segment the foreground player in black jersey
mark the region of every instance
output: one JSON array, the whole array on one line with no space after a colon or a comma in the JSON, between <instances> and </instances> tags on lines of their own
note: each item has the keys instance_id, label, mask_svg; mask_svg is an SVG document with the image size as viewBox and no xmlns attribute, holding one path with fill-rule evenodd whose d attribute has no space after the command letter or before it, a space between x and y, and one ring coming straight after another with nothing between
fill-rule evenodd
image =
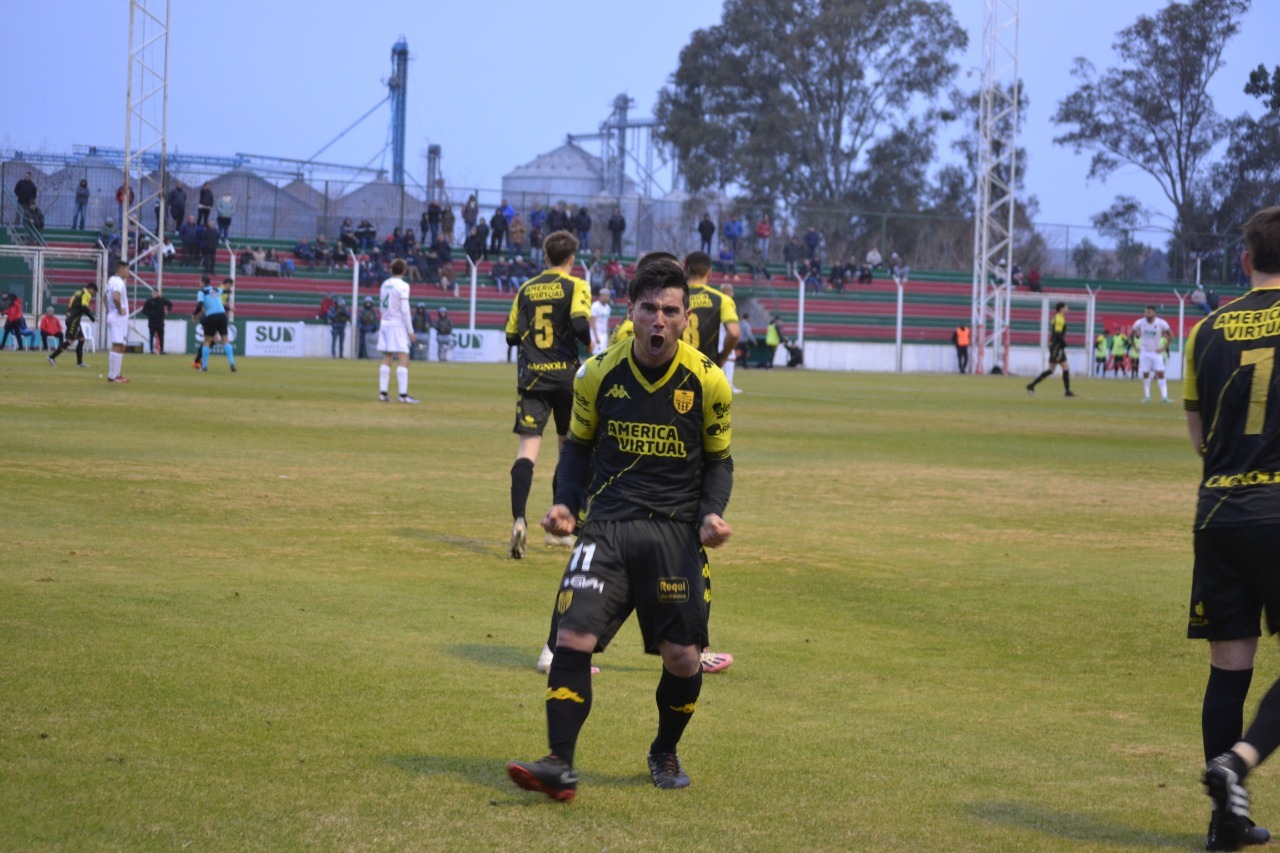
<instances>
[{"instance_id":1,"label":"foreground player in black jersey","mask_svg":"<svg viewBox=\"0 0 1280 853\"><path fill-rule=\"evenodd\" d=\"M571 275L578 246L577 238L565 230L548 235L543 246L550 268L522 284L514 298L505 331L508 346L518 347L518 396L514 432L520 437L517 458L511 470L511 501L513 524L510 540L510 556L516 560L525 557L527 536L526 507L543 432L549 418L554 416L556 432L562 446L569 428L574 374L578 367L578 342L590 346L590 289L588 283Z\"/></svg>"},{"instance_id":2,"label":"foreground player in black jersey","mask_svg":"<svg viewBox=\"0 0 1280 853\"><path fill-rule=\"evenodd\" d=\"M1232 850L1269 841L1269 832L1251 823L1248 794L1243 785L1246 775L1280 746L1280 680L1270 686L1243 737L1243 711L1253 672L1263 609L1270 634L1280 631L1280 445L1280 374L1274 369L1280 345L1280 206L1256 212L1243 227L1245 249L1240 260L1253 288L1244 297L1208 315L1190 332L1185 349L1184 405L1191 444L1204 459L1194 527L1194 563L1187 637L1209 640L1211 666L1202 709L1202 735L1207 768L1202 779L1213 804L1206 849Z\"/></svg>"},{"instance_id":3,"label":"foreground player in black jersey","mask_svg":"<svg viewBox=\"0 0 1280 853\"><path fill-rule=\"evenodd\" d=\"M710 573L704 549L722 545L733 532L722 517L732 488L733 467L730 452L732 394L723 373L713 362L679 339L688 323L689 288L683 269L674 260L663 258L639 267L630 287L631 316L636 336L588 360L575 377L572 425L557 468L555 503L542 520L544 528L557 535L569 534L583 510L582 533L565 569L556 601L557 644L545 694L550 755L534 763L510 762L506 770L516 785L565 801L576 795L575 747L592 705L591 654L603 651L631 612L636 611L646 652L662 656L663 672L657 688L658 728L647 759L651 778L660 788L681 788L690 784L677 755L677 744L694 711L701 688L700 652L708 645Z\"/></svg>"}]
</instances>

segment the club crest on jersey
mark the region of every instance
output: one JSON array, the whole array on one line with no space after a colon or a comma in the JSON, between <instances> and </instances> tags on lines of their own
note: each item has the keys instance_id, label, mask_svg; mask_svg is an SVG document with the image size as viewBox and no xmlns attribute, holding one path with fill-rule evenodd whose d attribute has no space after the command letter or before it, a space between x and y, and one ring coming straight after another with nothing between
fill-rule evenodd
<instances>
[{"instance_id":1,"label":"club crest on jersey","mask_svg":"<svg viewBox=\"0 0 1280 853\"><path fill-rule=\"evenodd\" d=\"M674 405L677 412L681 414L687 413L692 409L695 396L693 391L687 390L674 390Z\"/></svg>"},{"instance_id":2,"label":"club crest on jersey","mask_svg":"<svg viewBox=\"0 0 1280 853\"><path fill-rule=\"evenodd\" d=\"M557 597L556 608L558 613L562 615L567 611L571 603L573 596L573 592L570 588L560 591Z\"/></svg>"}]
</instances>

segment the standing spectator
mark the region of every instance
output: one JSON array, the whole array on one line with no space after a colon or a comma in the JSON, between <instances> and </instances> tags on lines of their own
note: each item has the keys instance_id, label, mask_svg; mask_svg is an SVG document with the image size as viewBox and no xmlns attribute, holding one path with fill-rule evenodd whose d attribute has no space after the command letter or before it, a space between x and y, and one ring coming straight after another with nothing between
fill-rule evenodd
<instances>
[{"instance_id":1,"label":"standing spectator","mask_svg":"<svg viewBox=\"0 0 1280 853\"><path fill-rule=\"evenodd\" d=\"M14 187L14 194L21 209L27 209L36 201L38 190L32 179L32 172L26 171L23 178L17 181Z\"/></svg>"},{"instance_id":2,"label":"standing spectator","mask_svg":"<svg viewBox=\"0 0 1280 853\"><path fill-rule=\"evenodd\" d=\"M804 237L804 244L807 260L812 260L815 256L821 243L821 236L817 231L815 227L811 225L806 230Z\"/></svg>"},{"instance_id":3,"label":"standing spectator","mask_svg":"<svg viewBox=\"0 0 1280 853\"><path fill-rule=\"evenodd\" d=\"M76 292L68 302L66 334L58 348L49 356L48 360L51 366L56 366L56 358L69 347L72 341L76 342L77 367L85 367L83 360L83 352L85 337L82 327L82 320L87 317L91 321L97 320L91 306L98 293L98 284L90 282L81 290Z\"/></svg>"},{"instance_id":4,"label":"standing spectator","mask_svg":"<svg viewBox=\"0 0 1280 853\"><path fill-rule=\"evenodd\" d=\"M200 245L203 273L213 276L216 260L216 256L218 247L219 231L206 225L200 233ZM221 223L221 216L218 221Z\"/></svg>"},{"instance_id":5,"label":"standing spectator","mask_svg":"<svg viewBox=\"0 0 1280 853\"><path fill-rule=\"evenodd\" d=\"M415 360L427 360L429 348L431 321L426 309L425 303L417 303L412 319L412 325L414 333L414 345L410 352L410 356Z\"/></svg>"},{"instance_id":6,"label":"standing spectator","mask_svg":"<svg viewBox=\"0 0 1280 853\"><path fill-rule=\"evenodd\" d=\"M481 257L487 261L489 254L489 242L490 228L488 223L484 218L480 218L475 225L473 232L479 239L481 250Z\"/></svg>"},{"instance_id":7,"label":"standing spectator","mask_svg":"<svg viewBox=\"0 0 1280 853\"><path fill-rule=\"evenodd\" d=\"M75 210L71 227L74 230L84 230L87 207L90 196L90 192L87 183L87 179L81 179L75 191Z\"/></svg>"},{"instance_id":8,"label":"standing spectator","mask_svg":"<svg viewBox=\"0 0 1280 853\"><path fill-rule=\"evenodd\" d=\"M229 229L235 209L235 205L231 194L227 192L216 202L215 213L219 238L223 240L229 240Z\"/></svg>"},{"instance_id":9,"label":"standing spectator","mask_svg":"<svg viewBox=\"0 0 1280 853\"><path fill-rule=\"evenodd\" d=\"M797 277L798 269L798 264L802 256L802 250L797 238L792 235L784 246L783 253L783 257L786 267L786 277L792 281Z\"/></svg>"},{"instance_id":10,"label":"standing spectator","mask_svg":"<svg viewBox=\"0 0 1280 853\"><path fill-rule=\"evenodd\" d=\"M616 292L621 292L624 288L625 283L623 279L624 270L621 262L615 257L611 257L604 268L604 285L608 288Z\"/></svg>"},{"instance_id":11,"label":"standing spectator","mask_svg":"<svg viewBox=\"0 0 1280 853\"><path fill-rule=\"evenodd\" d=\"M0 338L0 350L4 349L7 344L8 337L12 333L16 339L17 349L22 352L25 348L23 333L26 329L21 298L11 292L7 297L7 304L3 308L4 323L3 334Z\"/></svg>"},{"instance_id":12,"label":"standing spectator","mask_svg":"<svg viewBox=\"0 0 1280 853\"><path fill-rule=\"evenodd\" d=\"M535 202L533 208L528 217L528 224L531 229L545 229L547 219L547 215L540 202Z\"/></svg>"},{"instance_id":13,"label":"standing spectator","mask_svg":"<svg viewBox=\"0 0 1280 853\"><path fill-rule=\"evenodd\" d=\"M202 186L198 196L197 223L202 226L207 224L214 206L214 194L209 183L207 182Z\"/></svg>"},{"instance_id":14,"label":"standing spectator","mask_svg":"<svg viewBox=\"0 0 1280 853\"><path fill-rule=\"evenodd\" d=\"M426 228L420 229L424 234L429 233L432 243L438 237L441 226L441 222L443 213L441 206L434 198L429 203L424 214L426 224Z\"/></svg>"},{"instance_id":15,"label":"standing spectator","mask_svg":"<svg viewBox=\"0 0 1280 853\"><path fill-rule=\"evenodd\" d=\"M763 258L767 262L769 255L771 239L773 230L768 213L763 213L760 219L755 226L755 231L757 242L757 248Z\"/></svg>"},{"instance_id":16,"label":"standing spectator","mask_svg":"<svg viewBox=\"0 0 1280 853\"><path fill-rule=\"evenodd\" d=\"M561 201L554 205L551 211L547 214L545 231L548 235L563 230L570 230L571 226L570 217L564 209L565 202Z\"/></svg>"},{"instance_id":17,"label":"standing spectator","mask_svg":"<svg viewBox=\"0 0 1280 853\"><path fill-rule=\"evenodd\" d=\"M434 255L436 276L427 276L433 284L437 281L440 274L450 272L452 264L452 251L448 237L448 232L442 232L431 248ZM429 271L432 269L429 264Z\"/></svg>"},{"instance_id":18,"label":"standing spectator","mask_svg":"<svg viewBox=\"0 0 1280 853\"><path fill-rule=\"evenodd\" d=\"M346 217L341 224L339 236L339 245L345 250L349 250L353 252L360 250L359 242L355 235L355 229L350 218Z\"/></svg>"},{"instance_id":19,"label":"standing spectator","mask_svg":"<svg viewBox=\"0 0 1280 853\"><path fill-rule=\"evenodd\" d=\"M478 225L471 228L463 247L466 256L470 259L473 264L479 264L484 256L487 248L484 238L480 233Z\"/></svg>"},{"instance_id":20,"label":"standing spectator","mask_svg":"<svg viewBox=\"0 0 1280 853\"><path fill-rule=\"evenodd\" d=\"M175 227L180 227L186 216L185 210L187 198L186 193L180 182L175 181L168 193L166 200L168 211L173 220Z\"/></svg>"},{"instance_id":21,"label":"standing spectator","mask_svg":"<svg viewBox=\"0 0 1280 853\"><path fill-rule=\"evenodd\" d=\"M63 339L63 325L54 312L54 308L51 304L46 309L38 324L38 329L41 340L41 350L50 350L49 342L50 338L56 339L54 349L55 351L61 347Z\"/></svg>"},{"instance_id":22,"label":"standing spectator","mask_svg":"<svg viewBox=\"0 0 1280 853\"><path fill-rule=\"evenodd\" d=\"M504 198L499 206L507 220L508 224L513 220L516 215L516 212L512 205Z\"/></svg>"},{"instance_id":23,"label":"standing spectator","mask_svg":"<svg viewBox=\"0 0 1280 853\"><path fill-rule=\"evenodd\" d=\"M496 255L500 254L506 241L509 223L501 207L497 207L490 219L490 252Z\"/></svg>"},{"instance_id":24,"label":"standing spectator","mask_svg":"<svg viewBox=\"0 0 1280 853\"><path fill-rule=\"evenodd\" d=\"M724 225L724 236L727 239L735 257L739 255L739 241L746 235L745 226L740 216L736 216Z\"/></svg>"},{"instance_id":25,"label":"standing spectator","mask_svg":"<svg viewBox=\"0 0 1280 853\"><path fill-rule=\"evenodd\" d=\"M447 307L439 307L435 328L437 333L437 356L439 361L444 362L449 361L454 344L453 324L449 317Z\"/></svg>"},{"instance_id":26,"label":"standing spectator","mask_svg":"<svg viewBox=\"0 0 1280 853\"><path fill-rule=\"evenodd\" d=\"M369 336L378 330L378 311L374 311L374 300L365 296L365 306L360 311L360 317L356 326L360 337L356 354L357 359L367 359L369 355Z\"/></svg>"},{"instance_id":27,"label":"standing spectator","mask_svg":"<svg viewBox=\"0 0 1280 853\"><path fill-rule=\"evenodd\" d=\"M125 220L126 208L126 198L129 208L133 205L135 196L132 187L126 184L122 184L117 190L115 196L118 207L119 221L122 228Z\"/></svg>"},{"instance_id":28,"label":"standing spectator","mask_svg":"<svg viewBox=\"0 0 1280 853\"><path fill-rule=\"evenodd\" d=\"M476 227L480 217L479 206L476 196L472 194L464 205L462 211L462 217L464 224L465 231L469 235L472 229Z\"/></svg>"},{"instance_id":29,"label":"standing spectator","mask_svg":"<svg viewBox=\"0 0 1280 853\"><path fill-rule=\"evenodd\" d=\"M1207 304L1211 312L1218 309L1220 302L1220 298L1215 289L1211 285L1206 291L1206 296Z\"/></svg>"},{"instance_id":30,"label":"standing spectator","mask_svg":"<svg viewBox=\"0 0 1280 853\"><path fill-rule=\"evenodd\" d=\"M440 227L442 232L449 242L453 242L456 217L450 204L446 203L442 208L440 223ZM435 235L433 235L432 242L435 242Z\"/></svg>"},{"instance_id":31,"label":"standing spectator","mask_svg":"<svg viewBox=\"0 0 1280 853\"><path fill-rule=\"evenodd\" d=\"M607 229L610 233L611 237L611 244L610 253L615 256L622 254L622 238L626 228L626 219L622 214L620 208L615 207L611 216L607 224Z\"/></svg>"},{"instance_id":32,"label":"standing spectator","mask_svg":"<svg viewBox=\"0 0 1280 853\"><path fill-rule=\"evenodd\" d=\"M162 292L158 289L152 291L151 296L143 303L140 313L148 319L149 338L153 354L164 354L165 317L173 310L173 303L163 296Z\"/></svg>"},{"instance_id":33,"label":"standing spectator","mask_svg":"<svg viewBox=\"0 0 1280 853\"><path fill-rule=\"evenodd\" d=\"M326 293L323 298L316 318L326 322L329 318L329 313L336 303L333 293Z\"/></svg>"},{"instance_id":34,"label":"standing spectator","mask_svg":"<svg viewBox=\"0 0 1280 853\"><path fill-rule=\"evenodd\" d=\"M543 232L541 226L534 224L531 229L529 235L530 247L529 245L530 261L535 267L537 271L541 271L543 264L543 258L544 254L543 245Z\"/></svg>"},{"instance_id":35,"label":"standing spectator","mask_svg":"<svg viewBox=\"0 0 1280 853\"><path fill-rule=\"evenodd\" d=\"M370 253L376 246L377 233L376 229L368 218L364 217L355 229L355 233L359 246L359 251L363 253Z\"/></svg>"},{"instance_id":36,"label":"standing spectator","mask_svg":"<svg viewBox=\"0 0 1280 853\"><path fill-rule=\"evenodd\" d=\"M584 252L590 252L590 233L592 225L592 220L589 212L587 206L582 206L572 219L573 229L576 233L580 244L580 251Z\"/></svg>"},{"instance_id":37,"label":"standing spectator","mask_svg":"<svg viewBox=\"0 0 1280 853\"><path fill-rule=\"evenodd\" d=\"M1027 273L1026 280L1028 288L1031 292L1043 292L1041 281L1041 274L1037 266L1032 266Z\"/></svg>"},{"instance_id":38,"label":"standing spectator","mask_svg":"<svg viewBox=\"0 0 1280 853\"><path fill-rule=\"evenodd\" d=\"M345 329L350 319L349 312L342 297L337 297L334 304L329 310L328 321L331 328L331 357L339 359L344 358Z\"/></svg>"},{"instance_id":39,"label":"standing spectator","mask_svg":"<svg viewBox=\"0 0 1280 853\"><path fill-rule=\"evenodd\" d=\"M700 238L700 251L710 255L712 250L712 242L716 232L716 225L710 216L709 212L704 212L703 216L697 227Z\"/></svg>"},{"instance_id":40,"label":"standing spectator","mask_svg":"<svg viewBox=\"0 0 1280 853\"><path fill-rule=\"evenodd\" d=\"M962 374L967 373L969 358L969 349L971 341L971 330L967 323L961 323L953 332L951 339L956 348L958 371Z\"/></svg>"},{"instance_id":41,"label":"standing spectator","mask_svg":"<svg viewBox=\"0 0 1280 853\"><path fill-rule=\"evenodd\" d=\"M528 228L521 216L517 214L510 222L508 228L508 236L509 256L513 256L524 252L528 232Z\"/></svg>"}]
</instances>

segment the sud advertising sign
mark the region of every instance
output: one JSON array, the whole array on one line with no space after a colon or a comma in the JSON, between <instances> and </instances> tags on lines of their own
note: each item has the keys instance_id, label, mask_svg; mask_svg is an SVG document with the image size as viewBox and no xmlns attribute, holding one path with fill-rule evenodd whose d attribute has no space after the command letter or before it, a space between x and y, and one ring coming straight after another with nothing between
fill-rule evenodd
<instances>
[{"instance_id":1,"label":"sud advertising sign","mask_svg":"<svg viewBox=\"0 0 1280 853\"><path fill-rule=\"evenodd\" d=\"M506 359L507 347L504 331L478 330L473 332L463 329L455 329L453 334L454 344L449 356L450 360L458 362L501 362ZM431 338L431 350L430 357L434 360L437 354L436 335L433 330Z\"/></svg>"},{"instance_id":2,"label":"sud advertising sign","mask_svg":"<svg viewBox=\"0 0 1280 853\"><path fill-rule=\"evenodd\" d=\"M243 344L243 352L245 356L288 357L304 357L304 334L305 324L301 322L251 322L245 322L245 336Z\"/></svg>"}]
</instances>

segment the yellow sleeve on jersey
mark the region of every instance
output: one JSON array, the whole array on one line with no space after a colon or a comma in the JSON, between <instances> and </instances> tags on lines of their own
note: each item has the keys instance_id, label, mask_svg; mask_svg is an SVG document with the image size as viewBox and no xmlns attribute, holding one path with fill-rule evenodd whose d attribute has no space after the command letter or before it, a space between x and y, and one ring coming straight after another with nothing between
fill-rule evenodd
<instances>
[{"instance_id":1,"label":"yellow sleeve on jersey","mask_svg":"<svg viewBox=\"0 0 1280 853\"><path fill-rule=\"evenodd\" d=\"M721 293L720 318L720 323L725 324L732 322L739 322L739 317L736 310L736 302L730 297Z\"/></svg>"},{"instance_id":2,"label":"yellow sleeve on jersey","mask_svg":"<svg viewBox=\"0 0 1280 853\"><path fill-rule=\"evenodd\" d=\"M630 318L624 318L614 329L610 337L610 345L615 344L624 339L634 337L634 329L633 324Z\"/></svg>"},{"instance_id":3,"label":"yellow sleeve on jersey","mask_svg":"<svg viewBox=\"0 0 1280 853\"><path fill-rule=\"evenodd\" d=\"M1189 411L1200 411L1200 403L1197 385L1197 374L1194 356L1197 332L1205 320L1201 320L1192 329L1184 342L1184 361L1183 384L1184 410Z\"/></svg>"},{"instance_id":4,"label":"yellow sleeve on jersey","mask_svg":"<svg viewBox=\"0 0 1280 853\"><path fill-rule=\"evenodd\" d=\"M732 391L726 376L721 369L713 365L706 369L702 377L703 390L703 450L707 459L724 459L730 455Z\"/></svg>"},{"instance_id":5,"label":"yellow sleeve on jersey","mask_svg":"<svg viewBox=\"0 0 1280 853\"><path fill-rule=\"evenodd\" d=\"M513 298L505 330L506 335L517 335L519 332L518 317L518 309L520 292L524 289L522 284L521 288L517 290L517 295Z\"/></svg>"},{"instance_id":6,"label":"yellow sleeve on jersey","mask_svg":"<svg viewBox=\"0 0 1280 853\"><path fill-rule=\"evenodd\" d=\"M569 316L590 318L591 298L590 288L587 282L575 277L571 277L573 284L573 293Z\"/></svg>"}]
</instances>

